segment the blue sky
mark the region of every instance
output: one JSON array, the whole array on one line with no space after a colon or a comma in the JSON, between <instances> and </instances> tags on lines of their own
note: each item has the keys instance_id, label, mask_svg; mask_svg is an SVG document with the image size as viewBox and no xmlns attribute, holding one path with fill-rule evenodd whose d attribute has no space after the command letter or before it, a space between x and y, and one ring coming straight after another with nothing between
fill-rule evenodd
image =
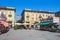
<instances>
[{"instance_id":1,"label":"blue sky","mask_svg":"<svg viewBox=\"0 0 60 40\"><path fill-rule=\"evenodd\" d=\"M24 8L29 8L33 10L41 10L50 11L54 11L55 12L60 10L60 0L0 0L0 6L8 6L15 7L16 8L15 17L18 15L22 16L21 15L21 14Z\"/></svg>"}]
</instances>

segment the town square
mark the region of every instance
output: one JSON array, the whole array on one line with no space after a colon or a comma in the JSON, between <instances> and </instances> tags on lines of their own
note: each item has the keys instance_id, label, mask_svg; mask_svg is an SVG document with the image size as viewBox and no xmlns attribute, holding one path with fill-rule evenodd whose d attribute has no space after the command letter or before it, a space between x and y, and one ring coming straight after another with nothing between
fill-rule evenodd
<instances>
[{"instance_id":1,"label":"town square","mask_svg":"<svg viewBox=\"0 0 60 40\"><path fill-rule=\"evenodd\" d=\"M2 0L0 2L0 40L60 40L60 5L58 4L60 4L58 0L57 1L53 0L48 0L50 1L46 0L47 1L40 0L36 0L34 3L34 0L28 0L30 1L26 0L14 0L16 1L12 0L7 1L9 0L4 1Z\"/></svg>"}]
</instances>

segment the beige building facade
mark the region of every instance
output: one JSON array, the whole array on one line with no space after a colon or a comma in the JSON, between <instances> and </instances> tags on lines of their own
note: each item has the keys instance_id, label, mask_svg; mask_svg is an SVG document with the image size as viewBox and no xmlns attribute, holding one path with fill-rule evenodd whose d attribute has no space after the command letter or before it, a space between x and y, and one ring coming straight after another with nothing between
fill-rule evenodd
<instances>
[{"instance_id":1,"label":"beige building facade","mask_svg":"<svg viewBox=\"0 0 60 40\"><path fill-rule=\"evenodd\" d=\"M0 6L0 13L3 13L6 17L7 18L6 21L9 22L12 27L14 26L14 14L16 10L14 9L16 8L10 7L6 7Z\"/></svg>"},{"instance_id":2,"label":"beige building facade","mask_svg":"<svg viewBox=\"0 0 60 40\"><path fill-rule=\"evenodd\" d=\"M22 22L27 23L28 23L29 27L31 27L36 21L36 23L40 22L41 18L45 19L49 17L49 16L53 16L54 15L53 12L40 11L36 10L25 9L24 11L23 9L22 16ZM26 26L26 25L25 24L25 26Z\"/></svg>"}]
</instances>

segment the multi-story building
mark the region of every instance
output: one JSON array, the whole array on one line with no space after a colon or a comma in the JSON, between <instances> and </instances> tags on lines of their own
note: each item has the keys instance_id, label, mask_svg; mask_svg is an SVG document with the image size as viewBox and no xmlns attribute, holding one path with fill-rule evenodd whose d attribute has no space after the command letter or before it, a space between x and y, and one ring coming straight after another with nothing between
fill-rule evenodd
<instances>
[{"instance_id":1,"label":"multi-story building","mask_svg":"<svg viewBox=\"0 0 60 40\"><path fill-rule=\"evenodd\" d=\"M29 24L27 25L26 23L25 27L26 25L30 27L35 23L38 23L39 22L41 18L45 19L49 17L49 16L53 16L54 15L53 12L41 11L28 9L24 9L22 13L22 22L27 23Z\"/></svg>"},{"instance_id":2,"label":"multi-story building","mask_svg":"<svg viewBox=\"0 0 60 40\"><path fill-rule=\"evenodd\" d=\"M56 12L55 16L58 17L60 17L60 11L58 12Z\"/></svg>"},{"instance_id":3,"label":"multi-story building","mask_svg":"<svg viewBox=\"0 0 60 40\"><path fill-rule=\"evenodd\" d=\"M13 28L14 24L14 14L16 10L14 9L16 8L10 7L6 7L0 6L0 14L2 14L3 13L6 17L7 18L6 21L10 23L12 26Z\"/></svg>"},{"instance_id":4,"label":"multi-story building","mask_svg":"<svg viewBox=\"0 0 60 40\"><path fill-rule=\"evenodd\" d=\"M59 17L59 21L60 19L60 11L59 11L54 14L56 15L54 16Z\"/></svg>"},{"instance_id":5,"label":"multi-story building","mask_svg":"<svg viewBox=\"0 0 60 40\"><path fill-rule=\"evenodd\" d=\"M54 14L56 15L54 16L59 17L59 29L60 27L60 11L59 11Z\"/></svg>"}]
</instances>

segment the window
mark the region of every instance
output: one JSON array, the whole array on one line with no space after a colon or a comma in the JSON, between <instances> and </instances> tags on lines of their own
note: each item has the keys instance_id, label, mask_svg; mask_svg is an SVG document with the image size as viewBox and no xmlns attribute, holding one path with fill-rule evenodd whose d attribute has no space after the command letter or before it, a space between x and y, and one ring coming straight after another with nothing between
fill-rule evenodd
<instances>
[{"instance_id":1,"label":"window","mask_svg":"<svg viewBox=\"0 0 60 40\"><path fill-rule=\"evenodd\" d=\"M34 14L31 15L34 16Z\"/></svg>"},{"instance_id":2,"label":"window","mask_svg":"<svg viewBox=\"0 0 60 40\"><path fill-rule=\"evenodd\" d=\"M26 19L29 21L29 18Z\"/></svg>"},{"instance_id":3,"label":"window","mask_svg":"<svg viewBox=\"0 0 60 40\"><path fill-rule=\"evenodd\" d=\"M12 12L10 10L9 13L8 17L12 17Z\"/></svg>"},{"instance_id":4,"label":"window","mask_svg":"<svg viewBox=\"0 0 60 40\"><path fill-rule=\"evenodd\" d=\"M26 14L29 15L29 13Z\"/></svg>"},{"instance_id":5,"label":"window","mask_svg":"<svg viewBox=\"0 0 60 40\"><path fill-rule=\"evenodd\" d=\"M7 15L10 17L12 17L12 15Z\"/></svg>"},{"instance_id":6,"label":"window","mask_svg":"<svg viewBox=\"0 0 60 40\"><path fill-rule=\"evenodd\" d=\"M29 16L27 16L27 20L29 20Z\"/></svg>"},{"instance_id":7,"label":"window","mask_svg":"<svg viewBox=\"0 0 60 40\"><path fill-rule=\"evenodd\" d=\"M43 16L44 18L44 15Z\"/></svg>"},{"instance_id":8,"label":"window","mask_svg":"<svg viewBox=\"0 0 60 40\"><path fill-rule=\"evenodd\" d=\"M35 21L35 25L37 23L39 23Z\"/></svg>"},{"instance_id":9,"label":"window","mask_svg":"<svg viewBox=\"0 0 60 40\"><path fill-rule=\"evenodd\" d=\"M28 18L29 18L29 16L25 16Z\"/></svg>"},{"instance_id":10,"label":"window","mask_svg":"<svg viewBox=\"0 0 60 40\"><path fill-rule=\"evenodd\" d=\"M36 15L37 17L37 14Z\"/></svg>"},{"instance_id":11,"label":"window","mask_svg":"<svg viewBox=\"0 0 60 40\"><path fill-rule=\"evenodd\" d=\"M10 10L9 14L13 13L11 12Z\"/></svg>"},{"instance_id":12,"label":"window","mask_svg":"<svg viewBox=\"0 0 60 40\"><path fill-rule=\"evenodd\" d=\"M48 16L47 14L46 17Z\"/></svg>"},{"instance_id":13,"label":"window","mask_svg":"<svg viewBox=\"0 0 60 40\"><path fill-rule=\"evenodd\" d=\"M26 23L30 23L28 22L26 21Z\"/></svg>"},{"instance_id":14,"label":"window","mask_svg":"<svg viewBox=\"0 0 60 40\"><path fill-rule=\"evenodd\" d=\"M31 19L34 20L34 18Z\"/></svg>"},{"instance_id":15,"label":"window","mask_svg":"<svg viewBox=\"0 0 60 40\"><path fill-rule=\"evenodd\" d=\"M34 22L37 23L39 22Z\"/></svg>"},{"instance_id":16,"label":"window","mask_svg":"<svg viewBox=\"0 0 60 40\"><path fill-rule=\"evenodd\" d=\"M40 18L42 18L41 14L39 17Z\"/></svg>"},{"instance_id":17,"label":"window","mask_svg":"<svg viewBox=\"0 0 60 40\"><path fill-rule=\"evenodd\" d=\"M36 20L38 19L37 17Z\"/></svg>"}]
</instances>

